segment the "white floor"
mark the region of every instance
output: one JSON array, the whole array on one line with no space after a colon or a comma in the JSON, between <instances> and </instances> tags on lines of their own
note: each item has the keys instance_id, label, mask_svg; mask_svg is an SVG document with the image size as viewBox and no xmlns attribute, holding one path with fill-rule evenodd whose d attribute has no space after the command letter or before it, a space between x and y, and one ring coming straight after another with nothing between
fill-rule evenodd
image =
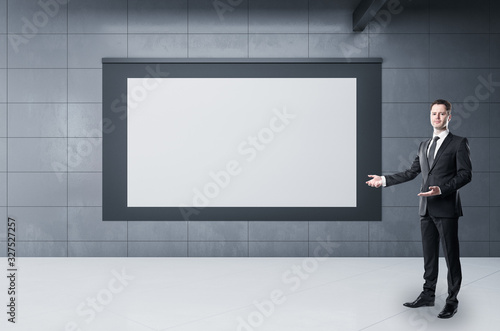
<instances>
[{"instance_id":1,"label":"white floor","mask_svg":"<svg viewBox=\"0 0 500 331\"><path fill-rule=\"evenodd\" d=\"M401 303L414 300L422 288L422 258L270 258L262 259L246 258L220 259L170 258L18 258L17 324L7 323L7 279L1 282L1 330L48 330L52 331L99 330L132 330L136 331L167 330L177 331L198 330L271 331L362 330L372 331L441 330L467 331L476 330L487 331L500 329L500 258L462 258L464 276L458 313L451 320L439 320L436 316L442 308L446 294L446 266L442 260L436 306L416 309L404 308Z\"/></svg>"}]
</instances>

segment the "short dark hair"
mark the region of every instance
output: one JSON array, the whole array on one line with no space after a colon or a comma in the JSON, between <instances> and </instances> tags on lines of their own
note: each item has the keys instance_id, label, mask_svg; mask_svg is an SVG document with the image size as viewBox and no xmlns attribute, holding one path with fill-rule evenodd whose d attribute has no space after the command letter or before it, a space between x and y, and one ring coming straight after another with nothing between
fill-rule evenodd
<instances>
[{"instance_id":1,"label":"short dark hair","mask_svg":"<svg viewBox=\"0 0 500 331\"><path fill-rule=\"evenodd\" d=\"M445 105L446 110L450 113L451 113L452 107L451 103L449 101L442 99L436 99L431 105L431 109L434 105L438 104L439 105Z\"/></svg>"}]
</instances>

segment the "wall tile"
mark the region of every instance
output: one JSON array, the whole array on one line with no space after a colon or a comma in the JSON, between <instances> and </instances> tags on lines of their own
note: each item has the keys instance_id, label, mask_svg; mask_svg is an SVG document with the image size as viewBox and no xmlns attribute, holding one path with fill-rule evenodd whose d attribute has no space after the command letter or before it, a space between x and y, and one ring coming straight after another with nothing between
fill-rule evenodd
<instances>
[{"instance_id":1,"label":"wall tile","mask_svg":"<svg viewBox=\"0 0 500 331\"><path fill-rule=\"evenodd\" d=\"M129 242L134 241L139 241L143 242L150 241L187 241L188 236L187 233L187 226L186 222L180 221L128 221L128 238Z\"/></svg>"},{"instance_id":2,"label":"wall tile","mask_svg":"<svg viewBox=\"0 0 500 331\"><path fill-rule=\"evenodd\" d=\"M489 65L489 34L430 34L430 68L487 68Z\"/></svg>"},{"instance_id":3,"label":"wall tile","mask_svg":"<svg viewBox=\"0 0 500 331\"><path fill-rule=\"evenodd\" d=\"M191 0L187 3L189 4L188 15L188 33L248 33L248 0L239 1L231 3L224 2L228 6L219 6L216 2L200 0Z\"/></svg>"},{"instance_id":4,"label":"wall tile","mask_svg":"<svg viewBox=\"0 0 500 331\"><path fill-rule=\"evenodd\" d=\"M397 1L393 1L394 5L390 6L387 5L382 8L372 21L368 24L368 28L371 34L378 33L429 33L429 0L399 0Z\"/></svg>"},{"instance_id":5,"label":"wall tile","mask_svg":"<svg viewBox=\"0 0 500 331\"><path fill-rule=\"evenodd\" d=\"M0 68L7 68L7 46L9 45L7 39L7 35L0 35L0 45L2 45L0 48Z\"/></svg>"},{"instance_id":6,"label":"wall tile","mask_svg":"<svg viewBox=\"0 0 500 331\"><path fill-rule=\"evenodd\" d=\"M490 241L490 207L464 207L463 210L464 216L459 219L459 237L460 241L477 241L475 242Z\"/></svg>"},{"instance_id":7,"label":"wall tile","mask_svg":"<svg viewBox=\"0 0 500 331\"><path fill-rule=\"evenodd\" d=\"M98 242L87 241L83 242L68 242L68 257L127 257L127 242Z\"/></svg>"},{"instance_id":8,"label":"wall tile","mask_svg":"<svg viewBox=\"0 0 500 331\"><path fill-rule=\"evenodd\" d=\"M306 0L273 1L259 0L251 0L249 8L249 33L308 33L308 1Z\"/></svg>"},{"instance_id":9,"label":"wall tile","mask_svg":"<svg viewBox=\"0 0 500 331\"><path fill-rule=\"evenodd\" d=\"M500 206L500 173L496 172L491 172L489 178L490 176L490 180L488 184L490 184L490 198L491 206L496 206L496 207ZM488 178L485 174L484 178ZM486 188L486 186L483 187Z\"/></svg>"},{"instance_id":10,"label":"wall tile","mask_svg":"<svg viewBox=\"0 0 500 331\"><path fill-rule=\"evenodd\" d=\"M308 57L308 40L307 35L303 34L251 34L249 38L249 57Z\"/></svg>"},{"instance_id":11,"label":"wall tile","mask_svg":"<svg viewBox=\"0 0 500 331\"><path fill-rule=\"evenodd\" d=\"M31 242L19 242L16 246L16 253L17 257L67 257L67 242L37 242L33 241Z\"/></svg>"},{"instance_id":12,"label":"wall tile","mask_svg":"<svg viewBox=\"0 0 500 331\"><path fill-rule=\"evenodd\" d=\"M374 34L370 35L369 42L370 57L379 57L383 58L383 68L427 68L429 65L429 34Z\"/></svg>"},{"instance_id":13,"label":"wall tile","mask_svg":"<svg viewBox=\"0 0 500 331\"><path fill-rule=\"evenodd\" d=\"M476 89L481 83L478 77L488 77L490 72L486 69L431 69L429 78L430 94L429 100L434 100L440 98L448 100L451 102L463 102L475 97ZM470 102L469 109L473 109L477 106L476 103L480 101L476 98L476 101Z\"/></svg>"},{"instance_id":14,"label":"wall tile","mask_svg":"<svg viewBox=\"0 0 500 331\"><path fill-rule=\"evenodd\" d=\"M395 241L393 242L402 241L418 241L421 239L420 220L418 209L418 207L382 207L382 222L369 222L369 235L370 241Z\"/></svg>"},{"instance_id":15,"label":"wall tile","mask_svg":"<svg viewBox=\"0 0 500 331\"><path fill-rule=\"evenodd\" d=\"M128 0L128 33L187 33L187 8L188 2L183 0L172 0L159 2L155 0Z\"/></svg>"},{"instance_id":16,"label":"wall tile","mask_svg":"<svg viewBox=\"0 0 500 331\"><path fill-rule=\"evenodd\" d=\"M248 242L193 242L189 241L189 257L248 257Z\"/></svg>"},{"instance_id":17,"label":"wall tile","mask_svg":"<svg viewBox=\"0 0 500 331\"><path fill-rule=\"evenodd\" d=\"M418 152L418 149L422 141L424 141L431 138L432 130L429 125L428 133L430 137L410 138L382 138L382 170L385 172L400 172L410 168ZM424 134L427 132L421 132Z\"/></svg>"},{"instance_id":18,"label":"wall tile","mask_svg":"<svg viewBox=\"0 0 500 331\"><path fill-rule=\"evenodd\" d=\"M25 44L18 45L11 42L9 44L8 55L9 53L8 61L9 68L66 68L68 63L67 35L57 34L52 35L37 35Z\"/></svg>"},{"instance_id":19,"label":"wall tile","mask_svg":"<svg viewBox=\"0 0 500 331\"><path fill-rule=\"evenodd\" d=\"M474 207L489 206L490 202L494 202L493 194L489 193L490 186L493 187L494 183L493 173L478 172L473 171L472 181L464 187L460 189L460 191L462 206L470 206ZM473 168L474 170L474 163Z\"/></svg>"},{"instance_id":20,"label":"wall tile","mask_svg":"<svg viewBox=\"0 0 500 331\"><path fill-rule=\"evenodd\" d=\"M305 242L249 242L249 257L305 257L309 256L308 249L308 242L304 241Z\"/></svg>"},{"instance_id":21,"label":"wall tile","mask_svg":"<svg viewBox=\"0 0 500 331\"><path fill-rule=\"evenodd\" d=\"M23 172L24 171L32 171L36 172L53 171L55 170L54 164L62 165L57 169L60 171L64 171L64 164L66 164L67 158L67 138L10 138L8 145L8 161L9 171Z\"/></svg>"},{"instance_id":22,"label":"wall tile","mask_svg":"<svg viewBox=\"0 0 500 331\"><path fill-rule=\"evenodd\" d=\"M500 69L490 69L490 70L487 76L484 76L485 80L490 81L491 81L489 88L492 89L492 87L495 87L495 89L489 96L488 102L500 102L500 88L498 88L498 87L500 80ZM483 92L484 94L484 89Z\"/></svg>"},{"instance_id":23,"label":"wall tile","mask_svg":"<svg viewBox=\"0 0 500 331\"><path fill-rule=\"evenodd\" d=\"M93 171L102 172L102 138L88 137L90 138L68 138L68 172L78 172Z\"/></svg>"},{"instance_id":24,"label":"wall tile","mask_svg":"<svg viewBox=\"0 0 500 331\"><path fill-rule=\"evenodd\" d=\"M349 0L328 1L316 0L309 0L309 33L352 33L352 14L357 4Z\"/></svg>"},{"instance_id":25,"label":"wall tile","mask_svg":"<svg viewBox=\"0 0 500 331\"><path fill-rule=\"evenodd\" d=\"M68 101L77 103L78 102L88 103L93 102L102 103L102 71L99 69L68 69Z\"/></svg>"},{"instance_id":26,"label":"wall tile","mask_svg":"<svg viewBox=\"0 0 500 331\"><path fill-rule=\"evenodd\" d=\"M463 103L457 102L452 104L452 118L449 125L450 131L457 135L467 137L490 137L490 132L484 128L489 127L490 117L489 104L482 103L472 108L467 106Z\"/></svg>"},{"instance_id":27,"label":"wall tile","mask_svg":"<svg viewBox=\"0 0 500 331\"><path fill-rule=\"evenodd\" d=\"M39 102L54 103L67 101L67 69L9 69L9 102L30 102L35 103Z\"/></svg>"},{"instance_id":28,"label":"wall tile","mask_svg":"<svg viewBox=\"0 0 500 331\"><path fill-rule=\"evenodd\" d=\"M242 221L190 221L188 225L189 241L244 241L248 239L248 222Z\"/></svg>"},{"instance_id":29,"label":"wall tile","mask_svg":"<svg viewBox=\"0 0 500 331\"><path fill-rule=\"evenodd\" d=\"M417 138L427 134L432 130L429 119L430 103L382 103L382 137L390 138L403 137L415 137Z\"/></svg>"},{"instance_id":30,"label":"wall tile","mask_svg":"<svg viewBox=\"0 0 500 331\"><path fill-rule=\"evenodd\" d=\"M3 69L0 69L0 103L4 103L7 102L7 70Z\"/></svg>"},{"instance_id":31,"label":"wall tile","mask_svg":"<svg viewBox=\"0 0 500 331\"><path fill-rule=\"evenodd\" d=\"M430 1L430 33L489 33L489 0L479 0L475 1L472 7L470 1L464 0L443 0L439 1ZM463 23L467 21L467 25Z\"/></svg>"},{"instance_id":32,"label":"wall tile","mask_svg":"<svg viewBox=\"0 0 500 331\"><path fill-rule=\"evenodd\" d=\"M61 173L8 173L8 192L9 206L31 206L35 207L40 206L67 206L67 174Z\"/></svg>"},{"instance_id":33,"label":"wall tile","mask_svg":"<svg viewBox=\"0 0 500 331\"><path fill-rule=\"evenodd\" d=\"M491 103L490 106L490 122L489 120L490 125L489 129L490 133L490 137L500 137L500 103Z\"/></svg>"},{"instance_id":34,"label":"wall tile","mask_svg":"<svg viewBox=\"0 0 500 331\"><path fill-rule=\"evenodd\" d=\"M9 104L8 128L10 137L67 137L67 106L64 104L37 104L32 103L28 104Z\"/></svg>"},{"instance_id":35,"label":"wall tile","mask_svg":"<svg viewBox=\"0 0 500 331\"><path fill-rule=\"evenodd\" d=\"M329 221L325 222L321 221L311 221L309 224L309 241L313 242L326 244L331 241L335 242L340 241L368 241L368 226L369 222L347 221Z\"/></svg>"},{"instance_id":36,"label":"wall tile","mask_svg":"<svg viewBox=\"0 0 500 331\"><path fill-rule=\"evenodd\" d=\"M489 217L490 225L489 240L491 241L495 241L500 242L500 207L490 207L490 213Z\"/></svg>"},{"instance_id":37,"label":"wall tile","mask_svg":"<svg viewBox=\"0 0 500 331\"><path fill-rule=\"evenodd\" d=\"M490 150L488 154L490 158L490 171L499 172L500 172L500 153L497 151L500 151L500 138L491 138L489 139L490 145Z\"/></svg>"},{"instance_id":38,"label":"wall tile","mask_svg":"<svg viewBox=\"0 0 500 331\"><path fill-rule=\"evenodd\" d=\"M0 104L0 137L7 137L7 104Z\"/></svg>"},{"instance_id":39,"label":"wall tile","mask_svg":"<svg viewBox=\"0 0 500 331\"><path fill-rule=\"evenodd\" d=\"M486 256L495 257L500 257L500 242L490 242L490 246L489 255Z\"/></svg>"},{"instance_id":40,"label":"wall tile","mask_svg":"<svg viewBox=\"0 0 500 331\"><path fill-rule=\"evenodd\" d=\"M8 1L8 29L9 33L14 33L28 40L33 40L40 33L65 33L67 26L67 4L60 4L59 1L42 1L20 0Z\"/></svg>"},{"instance_id":41,"label":"wall tile","mask_svg":"<svg viewBox=\"0 0 500 331\"><path fill-rule=\"evenodd\" d=\"M183 58L188 56L188 47L187 43L188 39L188 34L128 34L128 57L176 57Z\"/></svg>"},{"instance_id":42,"label":"wall tile","mask_svg":"<svg viewBox=\"0 0 500 331\"><path fill-rule=\"evenodd\" d=\"M401 184L388 187L382 189L382 207L418 207L419 203L419 199L417 195L420 191L421 183L421 177L417 177L417 178L409 182Z\"/></svg>"},{"instance_id":43,"label":"wall tile","mask_svg":"<svg viewBox=\"0 0 500 331\"><path fill-rule=\"evenodd\" d=\"M16 232L16 237L21 241L67 241L67 207L9 207L9 216L15 218L17 227Z\"/></svg>"},{"instance_id":44,"label":"wall tile","mask_svg":"<svg viewBox=\"0 0 500 331\"><path fill-rule=\"evenodd\" d=\"M68 33L127 33L127 0L111 0L107 1L93 0L70 1L68 9Z\"/></svg>"},{"instance_id":45,"label":"wall tile","mask_svg":"<svg viewBox=\"0 0 500 331\"><path fill-rule=\"evenodd\" d=\"M251 221L249 224L249 240L254 241L308 241L308 222L284 222L280 221L270 222Z\"/></svg>"},{"instance_id":46,"label":"wall tile","mask_svg":"<svg viewBox=\"0 0 500 331\"><path fill-rule=\"evenodd\" d=\"M490 32L493 33L500 33L500 3L496 1L490 1Z\"/></svg>"},{"instance_id":47,"label":"wall tile","mask_svg":"<svg viewBox=\"0 0 500 331\"><path fill-rule=\"evenodd\" d=\"M4 226L0 227L0 242L6 242L7 238L7 226ZM7 213L7 208L5 207L0 207L0 217L5 220L7 221L8 217L11 217L11 215Z\"/></svg>"},{"instance_id":48,"label":"wall tile","mask_svg":"<svg viewBox=\"0 0 500 331\"><path fill-rule=\"evenodd\" d=\"M327 249L317 242L309 242L309 257L365 257L369 256L369 242L358 242L360 241L352 242L340 241L330 243Z\"/></svg>"},{"instance_id":49,"label":"wall tile","mask_svg":"<svg viewBox=\"0 0 500 331\"><path fill-rule=\"evenodd\" d=\"M7 173L4 173L0 172L0 206L7 206Z\"/></svg>"},{"instance_id":50,"label":"wall tile","mask_svg":"<svg viewBox=\"0 0 500 331\"><path fill-rule=\"evenodd\" d=\"M102 68L102 58L107 57L127 57L127 34L96 34L92 35L84 34L78 34L74 35L69 35L68 44L68 68Z\"/></svg>"},{"instance_id":51,"label":"wall tile","mask_svg":"<svg viewBox=\"0 0 500 331\"><path fill-rule=\"evenodd\" d=\"M429 98L428 96L429 92L428 81L429 83L429 71L426 69L382 69L382 102L428 102Z\"/></svg>"},{"instance_id":52,"label":"wall tile","mask_svg":"<svg viewBox=\"0 0 500 331\"><path fill-rule=\"evenodd\" d=\"M370 242L369 246L370 252L370 257L418 257L422 256L422 246L421 241L412 241L410 242Z\"/></svg>"},{"instance_id":53,"label":"wall tile","mask_svg":"<svg viewBox=\"0 0 500 331\"><path fill-rule=\"evenodd\" d=\"M128 256L131 257L187 257L187 242L128 242Z\"/></svg>"},{"instance_id":54,"label":"wall tile","mask_svg":"<svg viewBox=\"0 0 500 331\"><path fill-rule=\"evenodd\" d=\"M7 33L7 0L0 0L0 22L3 22L1 23L0 24L0 33Z\"/></svg>"},{"instance_id":55,"label":"wall tile","mask_svg":"<svg viewBox=\"0 0 500 331\"><path fill-rule=\"evenodd\" d=\"M7 140L9 139L5 138L0 138L0 172L6 172L7 170Z\"/></svg>"},{"instance_id":56,"label":"wall tile","mask_svg":"<svg viewBox=\"0 0 500 331\"><path fill-rule=\"evenodd\" d=\"M98 207L69 207L68 212L68 241L127 241L127 222L123 221L102 221L102 208Z\"/></svg>"},{"instance_id":57,"label":"wall tile","mask_svg":"<svg viewBox=\"0 0 500 331\"><path fill-rule=\"evenodd\" d=\"M102 137L102 104L92 103L94 104L68 104L68 137Z\"/></svg>"},{"instance_id":58,"label":"wall tile","mask_svg":"<svg viewBox=\"0 0 500 331\"><path fill-rule=\"evenodd\" d=\"M490 169L490 138L470 138L468 139L471 152L471 159L474 172L488 172Z\"/></svg>"},{"instance_id":59,"label":"wall tile","mask_svg":"<svg viewBox=\"0 0 500 331\"><path fill-rule=\"evenodd\" d=\"M368 35L363 33L359 34L309 34L309 57L325 57L347 58L368 57Z\"/></svg>"},{"instance_id":60,"label":"wall tile","mask_svg":"<svg viewBox=\"0 0 500 331\"><path fill-rule=\"evenodd\" d=\"M215 34L211 35L203 34L189 34L189 57L193 58L194 57L221 57L228 58L233 57L244 58L248 56L248 35L244 34Z\"/></svg>"},{"instance_id":61,"label":"wall tile","mask_svg":"<svg viewBox=\"0 0 500 331\"><path fill-rule=\"evenodd\" d=\"M102 173L68 173L68 206L102 206Z\"/></svg>"},{"instance_id":62,"label":"wall tile","mask_svg":"<svg viewBox=\"0 0 500 331\"><path fill-rule=\"evenodd\" d=\"M490 67L500 68L500 34L490 34Z\"/></svg>"},{"instance_id":63,"label":"wall tile","mask_svg":"<svg viewBox=\"0 0 500 331\"><path fill-rule=\"evenodd\" d=\"M460 253L461 257L482 257L489 256L490 252L490 243L488 242L460 242Z\"/></svg>"}]
</instances>

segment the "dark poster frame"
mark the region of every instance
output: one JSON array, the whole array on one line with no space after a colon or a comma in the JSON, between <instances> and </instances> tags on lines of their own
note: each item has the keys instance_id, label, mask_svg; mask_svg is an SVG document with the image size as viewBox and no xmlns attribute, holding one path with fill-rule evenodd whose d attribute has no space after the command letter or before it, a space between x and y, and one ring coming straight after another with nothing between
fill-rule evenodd
<instances>
[{"instance_id":1,"label":"dark poster frame","mask_svg":"<svg viewBox=\"0 0 500 331\"><path fill-rule=\"evenodd\" d=\"M273 221L381 221L381 191L368 187L365 183L368 174L381 173L381 58L343 59L161 59L103 58L103 221L120 220L163 220L172 221L187 220L228 221L248 220ZM357 199L356 207L207 207L203 208L159 207L127 207L127 78L145 78L143 77L179 78L197 78L210 77L239 78L244 77L277 78L353 77L357 79L357 175L359 179L356 185Z\"/></svg>"}]
</instances>

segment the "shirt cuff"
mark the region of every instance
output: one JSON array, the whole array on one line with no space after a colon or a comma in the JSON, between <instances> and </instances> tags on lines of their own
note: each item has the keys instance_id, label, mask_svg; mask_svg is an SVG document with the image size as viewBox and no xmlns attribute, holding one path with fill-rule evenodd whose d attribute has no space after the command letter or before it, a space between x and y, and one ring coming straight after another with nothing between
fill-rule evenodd
<instances>
[{"instance_id":1,"label":"shirt cuff","mask_svg":"<svg viewBox=\"0 0 500 331\"><path fill-rule=\"evenodd\" d=\"M385 176L381 176L382 182L382 187L386 187L386 180Z\"/></svg>"}]
</instances>

